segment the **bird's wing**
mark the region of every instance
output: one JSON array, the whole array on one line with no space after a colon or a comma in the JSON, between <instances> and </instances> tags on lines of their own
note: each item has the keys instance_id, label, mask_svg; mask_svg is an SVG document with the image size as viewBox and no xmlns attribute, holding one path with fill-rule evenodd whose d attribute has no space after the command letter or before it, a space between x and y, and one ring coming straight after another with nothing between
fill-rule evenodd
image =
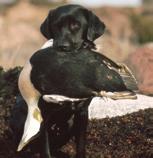
<instances>
[{"instance_id":1,"label":"bird's wing","mask_svg":"<svg viewBox=\"0 0 153 158\"><path fill-rule=\"evenodd\" d=\"M112 65L108 65L106 66L110 69L112 69L118 73L122 79L127 89L132 90L138 90L137 80L136 79L129 68L124 64L122 63L115 63L119 66L118 67L110 66Z\"/></svg>"},{"instance_id":2,"label":"bird's wing","mask_svg":"<svg viewBox=\"0 0 153 158\"><path fill-rule=\"evenodd\" d=\"M137 82L134 76L131 71L126 65L121 63L117 63L108 58L102 54L101 55L101 65L102 66L98 67L99 72L96 74L101 74L103 75L98 75L98 80L100 81L101 79L101 82L98 83L99 85L104 84L104 89L101 89L100 96L103 96L108 97L114 99L135 99L136 97L136 93L138 90Z\"/></svg>"}]
</instances>

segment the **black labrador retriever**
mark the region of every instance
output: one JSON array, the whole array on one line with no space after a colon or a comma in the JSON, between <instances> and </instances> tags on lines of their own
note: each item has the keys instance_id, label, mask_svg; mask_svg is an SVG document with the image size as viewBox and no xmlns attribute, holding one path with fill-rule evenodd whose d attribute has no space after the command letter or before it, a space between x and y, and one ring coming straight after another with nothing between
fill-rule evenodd
<instances>
[{"instance_id":1,"label":"black labrador retriever","mask_svg":"<svg viewBox=\"0 0 153 158\"><path fill-rule=\"evenodd\" d=\"M67 52L71 51L76 52L80 49L83 48L95 49L95 47L94 40L101 36L104 32L105 28L105 24L93 13L87 9L79 5L64 5L66 6L62 6L50 11L47 17L41 26L41 33L48 39L53 39L53 47L57 50ZM77 155L76 157L80 158L84 158L85 156L85 131L86 131L88 115L87 106L89 103L87 100L85 105L84 103L83 105L80 109L75 118L74 124L77 128L74 130L75 134L72 131L71 134L75 135L76 138L77 150ZM81 93L78 93L79 96L73 95L76 97L80 97ZM71 111L72 106L70 106L69 111ZM64 73L62 78L64 79ZM67 94L65 93L61 93L65 95ZM65 123L68 121L66 119ZM73 93L71 90L71 94ZM65 114L63 111L63 115ZM64 121L63 124L64 126ZM79 123L82 122L81 124Z\"/></svg>"},{"instance_id":2,"label":"black labrador retriever","mask_svg":"<svg viewBox=\"0 0 153 158\"><path fill-rule=\"evenodd\" d=\"M94 40L102 35L105 27L104 23L99 20L99 18L90 11L78 5L65 5L49 12L49 14L41 26L41 33L48 39L53 39L53 47L40 50L32 56L29 62L31 68L30 73L30 81L33 86L42 96L48 94L54 94L63 95L72 98L80 98L80 100L76 102L67 101L60 103L46 103L40 96L39 103L39 108L41 109L43 120L40 131L41 148L40 149L43 158L51 158L53 155L58 158L64 158L64 155L59 154L59 150L62 145L66 144L69 139L73 136L75 136L76 148L76 158L85 158L85 146L86 132L88 120L88 105L93 97L99 95L101 90L110 91L124 91L132 89L129 85L125 84L125 80L119 73L121 67L109 59L91 50L95 48ZM126 80L130 80L130 76L129 78Z\"/></svg>"},{"instance_id":3,"label":"black labrador retriever","mask_svg":"<svg viewBox=\"0 0 153 158\"><path fill-rule=\"evenodd\" d=\"M33 79L35 72L34 66L31 62L32 67L31 74L31 81L35 88L39 91L43 94L58 94L57 89L63 89L61 95L65 95L71 97L79 97L85 96L89 98L85 101L72 103L72 102L66 103L68 102L62 103L64 108L60 111L56 105L56 110L52 110L52 105L50 110L46 110L51 112L45 112L45 116L42 112L42 114L44 121L40 133L44 134L43 138L45 138L45 148L41 148L43 152L42 157L46 158L50 158L52 153L53 155L59 148L56 149L56 146L60 146L59 147L67 142L65 138L71 135L76 137L76 146L77 150L76 155L77 158L85 158L85 136L87 125L88 116L88 112L87 108L92 98L93 94L89 97L90 91L89 93L82 89L76 93L74 93L75 89L77 85L72 86L69 79L66 78L64 73L60 76L60 80L53 72L54 80L61 82L61 76L63 81L69 82L72 87L66 91L64 90L66 85L58 86L61 84L56 84L46 83L38 90L37 83L39 84L38 80ZM40 29L42 34L48 39L53 39L53 48L55 52L60 52L64 55L59 61L62 62L66 54L71 52L75 57L75 53L77 53L82 49L95 49L94 40L101 36L104 32L105 26L103 22L93 13L87 9L79 5L65 5L50 11L46 19L42 24ZM60 127L65 134L62 138L58 136L58 141L52 141L52 140L56 139L53 130L48 130L48 128L61 121ZM73 115L74 119L73 124L70 131L66 124ZM23 128L23 119L19 119L22 123L13 126L21 132ZM45 57L42 57L44 65L47 69L53 66L47 65ZM58 116L54 120L52 115L56 116L53 111L59 111L55 114L61 113L59 118ZM15 116L17 117L22 110L18 109L18 108L22 106L17 106L17 114ZM46 108L48 103L42 101L42 105ZM24 108L25 103L22 98L20 102ZM45 81L46 76L40 75L39 78L41 78ZM48 141L48 132L50 136L51 143L47 143ZM41 111L44 111L45 108L41 108L43 106L40 106ZM42 66L39 62L35 65L41 65L38 69ZM48 93L49 89L54 91ZM53 65L54 68L59 65ZM84 96L84 92L88 94ZM20 134L18 134L18 138L20 138ZM69 69L72 69L74 65L70 65L73 66ZM74 66L73 71L76 71ZM48 55L48 59L50 58ZM69 94L66 93L69 92ZM66 105L69 104L69 106Z\"/></svg>"}]
</instances>

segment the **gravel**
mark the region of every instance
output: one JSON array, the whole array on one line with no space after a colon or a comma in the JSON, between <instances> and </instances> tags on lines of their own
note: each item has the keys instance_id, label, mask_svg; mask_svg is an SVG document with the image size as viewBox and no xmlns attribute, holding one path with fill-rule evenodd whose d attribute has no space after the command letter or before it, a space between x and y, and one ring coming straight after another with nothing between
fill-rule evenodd
<instances>
[{"instance_id":1,"label":"gravel","mask_svg":"<svg viewBox=\"0 0 153 158\"><path fill-rule=\"evenodd\" d=\"M87 139L87 158L153 158L153 98L145 95L138 94L138 100L119 100L115 101L108 98L100 99L102 98L94 98L91 103L89 107L90 111L89 115L90 117L90 121L88 126ZM6 72L5 73L1 67L0 72L0 158L19 158L16 152L16 145L13 138L14 133L11 129L10 124L10 114L13 107L15 103L16 96L18 93L17 85L17 81L18 75L21 69L19 68L15 68ZM74 155L74 144L72 139L63 149L64 151L69 153L70 155ZM24 153L29 154L27 158L40 158L38 153L32 154L30 148Z\"/></svg>"}]
</instances>

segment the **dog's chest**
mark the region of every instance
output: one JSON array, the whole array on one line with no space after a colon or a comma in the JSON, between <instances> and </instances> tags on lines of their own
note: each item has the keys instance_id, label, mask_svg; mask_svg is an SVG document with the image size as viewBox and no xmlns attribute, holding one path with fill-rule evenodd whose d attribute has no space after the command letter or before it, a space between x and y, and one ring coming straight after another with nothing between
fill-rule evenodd
<instances>
[{"instance_id":1,"label":"dog's chest","mask_svg":"<svg viewBox=\"0 0 153 158\"><path fill-rule=\"evenodd\" d=\"M50 130L49 128L51 135L52 133L52 136L56 137L60 136L58 137L66 135L71 132L72 129L74 125L74 114L72 115L67 119L66 120L62 119L65 121L58 121L60 122L57 121L53 123L50 127Z\"/></svg>"}]
</instances>

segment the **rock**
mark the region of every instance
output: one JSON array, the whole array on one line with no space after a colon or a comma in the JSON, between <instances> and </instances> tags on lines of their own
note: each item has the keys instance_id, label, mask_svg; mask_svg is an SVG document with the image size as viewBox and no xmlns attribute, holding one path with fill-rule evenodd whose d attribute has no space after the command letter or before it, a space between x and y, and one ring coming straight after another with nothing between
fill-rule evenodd
<instances>
[{"instance_id":1,"label":"rock","mask_svg":"<svg viewBox=\"0 0 153 158\"><path fill-rule=\"evenodd\" d=\"M152 95L153 93L153 43L149 43L151 44L147 44L140 48L139 48L133 53L129 56L127 62L130 67L131 67L132 71L134 71L136 78L137 78L140 91L146 94L148 94Z\"/></svg>"}]
</instances>

